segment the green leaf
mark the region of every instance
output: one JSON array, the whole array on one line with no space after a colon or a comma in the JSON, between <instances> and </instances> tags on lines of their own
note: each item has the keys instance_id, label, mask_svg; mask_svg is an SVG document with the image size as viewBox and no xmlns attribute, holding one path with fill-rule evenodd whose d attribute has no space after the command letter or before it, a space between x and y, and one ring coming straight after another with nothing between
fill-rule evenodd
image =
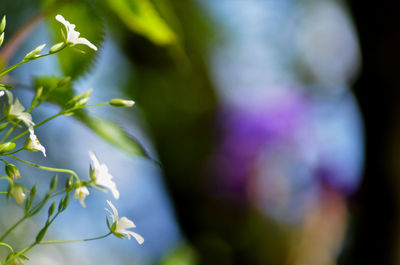
<instances>
[{"instance_id":1,"label":"green leaf","mask_svg":"<svg viewBox=\"0 0 400 265\"><path fill-rule=\"evenodd\" d=\"M47 21L55 43L63 42L62 29L65 33L65 27L55 19L56 14L61 14L69 22L76 25L75 31L81 32L79 36L87 39L98 47L102 41L104 36L104 30L102 20L95 8L83 1L73 1L73 3L61 5L55 12L48 16ZM75 79L90 70L95 61L96 52L85 45L77 45L65 49L57 54L61 65L61 69L64 74ZM51 6L54 4L54 0L49 0L43 5L47 6Z\"/></svg>"},{"instance_id":2,"label":"green leaf","mask_svg":"<svg viewBox=\"0 0 400 265\"><path fill-rule=\"evenodd\" d=\"M177 36L165 21L160 15L150 0L108 0L108 4L110 8L131 31L142 35L159 45L167 45L176 43L177 39Z\"/></svg>"},{"instance_id":3,"label":"green leaf","mask_svg":"<svg viewBox=\"0 0 400 265\"><path fill-rule=\"evenodd\" d=\"M143 147L138 141L138 140L127 134L121 127L114 123L110 121L103 119L95 117L88 116L85 112L80 112L75 115L76 119L77 118L90 128L100 136L110 143L122 150L132 155L136 155L143 156L150 158L146 151Z\"/></svg>"}]
</instances>

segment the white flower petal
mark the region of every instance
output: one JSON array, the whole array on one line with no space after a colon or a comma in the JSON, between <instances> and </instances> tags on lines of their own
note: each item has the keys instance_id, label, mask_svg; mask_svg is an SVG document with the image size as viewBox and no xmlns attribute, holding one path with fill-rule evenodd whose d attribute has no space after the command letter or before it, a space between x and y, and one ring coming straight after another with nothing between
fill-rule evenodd
<instances>
[{"instance_id":1,"label":"white flower petal","mask_svg":"<svg viewBox=\"0 0 400 265\"><path fill-rule=\"evenodd\" d=\"M136 226L133 221L132 221L126 217L122 217L119 221L117 227L117 232L122 232L124 230L131 228L135 228Z\"/></svg>"},{"instance_id":2,"label":"white flower petal","mask_svg":"<svg viewBox=\"0 0 400 265\"><path fill-rule=\"evenodd\" d=\"M86 205L84 201L85 198L90 194L86 186L81 186L77 188L76 187L74 194L74 198L75 200L79 198L80 202L83 207L86 207Z\"/></svg>"},{"instance_id":3,"label":"white flower petal","mask_svg":"<svg viewBox=\"0 0 400 265\"><path fill-rule=\"evenodd\" d=\"M58 14L59 15L55 15L57 16L55 17L57 21L61 22L66 28L67 29L68 29L68 25L71 24L67 21L65 19L62 15Z\"/></svg>"},{"instance_id":4,"label":"white flower petal","mask_svg":"<svg viewBox=\"0 0 400 265\"><path fill-rule=\"evenodd\" d=\"M91 169L91 178L94 183L95 184L99 186L105 187L111 191L115 199L118 199L120 194L118 190L114 181L112 181L113 177L108 171L108 169L106 165L105 164L101 164L94 153L94 152L90 151L89 154L92 161L93 166Z\"/></svg>"},{"instance_id":5,"label":"white flower petal","mask_svg":"<svg viewBox=\"0 0 400 265\"><path fill-rule=\"evenodd\" d=\"M13 96L11 92L7 91L6 92L8 97L9 105L8 111L8 115L10 119L17 119L22 121L29 127L35 125L33 121L32 122L32 117L30 113L23 112L25 109L18 99L15 99L15 102L13 102Z\"/></svg>"},{"instance_id":6,"label":"white flower petal","mask_svg":"<svg viewBox=\"0 0 400 265\"><path fill-rule=\"evenodd\" d=\"M27 127L31 127L35 125L36 124L32 121L32 117L30 113L26 113L24 112L18 115L18 119L19 119L25 123Z\"/></svg>"},{"instance_id":7,"label":"white flower petal","mask_svg":"<svg viewBox=\"0 0 400 265\"><path fill-rule=\"evenodd\" d=\"M109 189L112 193L115 199L119 199L119 197L120 195L115 183L110 179L103 178L99 177L95 184L101 186L102 186Z\"/></svg>"},{"instance_id":8,"label":"white flower petal","mask_svg":"<svg viewBox=\"0 0 400 265\"><path fill-rule=\"evenodd\" d=\"M128 239L130 239L130 235L134 237L137 241L139 244L143 244L144 240L144 238L140 235L132 231L124 231L126 232L122 233L126 235Z\"/></svg>"},{"instance_id":9,"label":"white flower petal","mask_svg":"<svg viewBox=\"0 0 400 265\"><path fill-rule=\"evenodd\" d=\"M16 99L13 105L12 103L10 109L9 113L10 115L17 116L21 114L25 109L21 103L20 103L18 99Z\"/></svg>"},{"instance_id":10,"label":"white flower petal","mask_svg":"<svg viewBox=\"0 0 400 265\"><path fill-rule=\"evenodd\" d=\"M81 38L83 37L76 39L74 43L75 44L81 44L86 45L90 48L96 51L97 51L97 47L85 38Z\"/></svg>"},{"instance_id":11,"label":"white flower petal","mask_svg":"<svg viewBox=\"0 0 400 265\"><path fill-rule=\"evenodd\" d=\"M110 216L111 216L114 222L118 221L119 218L117 209L116 208L111 202L112 201L107 200L108 205L109 205L113 212Z\"/></svg>"},{"instance_id":12,"label":"white flower petal","mask_svg":"<svg viewBox=\"0 0 400 265\"><path fill-rule=\"evenodd\" d=\"M93 164L94 168L95 169L101 168L100 167L100 163L98 159L97 158L97 157L93 151L89 151L89 154Z\"/></svg>"},{"instance_id":13,"label":"white flower petal","mask_svg":"<svg viewBox=\"0 0 400 265\"><path fill-rule=\"evenodd\" d=\"M26 148L29 151L33 151L33 152L37 151L41 151L46 158L46 152L45 148L39 141L36 135L35 135L33 127L29 127L29 131L30 133L29 138L30 136L30 141Z\"/></svg>"}]
</instances>

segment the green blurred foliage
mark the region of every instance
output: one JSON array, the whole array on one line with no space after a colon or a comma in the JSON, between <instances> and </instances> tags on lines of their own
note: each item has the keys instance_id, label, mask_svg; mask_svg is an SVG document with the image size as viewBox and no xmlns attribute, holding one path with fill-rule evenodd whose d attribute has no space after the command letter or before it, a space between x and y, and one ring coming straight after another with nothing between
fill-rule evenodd
<instances>
[{"instance_id":1,"label":"green blurred foliage","mask_svg":"<svg viewBox=\"0 0 400 265\"><path fill-rule=\"evenodd\" d=\"M199 264L198 257L197 253L196 252L190 245L184 244L171 251L171 252L161 260L160 265L195 265Z\"/></svg>"},{"instance_id":2,"label":"green blurred foliage","mask_svg":"<svg viewBox=\"0 0 400 265\"><path fill-rule=\"evenodd\" d=\"M161 45L165 45L173 43L176 41L176 35L169 27L156 10L150 0L108 0L107 4L110 9L114 11L121 21L131 30L148 38L155 43Z\"/></svg>"}]
</instances>

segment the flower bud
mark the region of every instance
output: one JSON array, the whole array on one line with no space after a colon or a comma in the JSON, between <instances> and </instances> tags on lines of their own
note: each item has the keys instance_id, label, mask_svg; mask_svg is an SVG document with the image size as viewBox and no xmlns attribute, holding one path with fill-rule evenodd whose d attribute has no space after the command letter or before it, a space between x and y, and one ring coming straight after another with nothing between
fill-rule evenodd
<instances>
[{"instance_id":1,"label":"flower bud","mask_svg":"<svg viewBox=\"0 0 400 265\"><path fill-rule=\"evenodd\" d=\"M111 106L118 107L132 107L135 103L135 102L131 100L119 99L113 99L109 101L109 103Z\"/></svg>"},{"instance_id":2,"label":"flower bud","mask_svg":"<svg viewBox=\"0 0 400 265\"><path fill-rule=\"evenodd\" d=\"M69 179L67 181L65 187L67 193L71 191L73 186L73 176L71 175Z\"/></svg>"},{"instance_id":3,"label":"flower bud","mask_svg":"<svg viewBox=\"0 0 400 265\"><path fill-rule=\"evenodd\" d=\"M43 44L37 47L26 55L24 58L24 60L31 60L38 56L37 54L41 52L44 48L46 45L47 44Z\"/></svg>"},{"instance_id":4,"label":"flower bud","mask_svg":"<svg viewBox=\"0 0 400 265\"><path fill-rule=\"evenodd\" d=\"M51 216L54 212L56 205L56 203L55 200L49 208L48 212L48 216Z\"/></svg>"},{"instance_id":5,"label":"flower bud","mask_svg":"<svg viewBox=\"0 0 400 265\"><path fill-rule=\"evenodd\" d=\"M17 203L17 204L21 204L25 201L26 197L26 196L24 192L23 186L17 184L13 184L10 189L9 191L9 195L13 197Z\"/></svg>"},{"instance_id":6,"label":"flower bud","mask_svg":"<svg viewBox=\"0 0 400 265\"><path fill-rule=\"evenodd\" d=\"M81 106L86 104L90 97L92 90L93 89L89 89L87 92L76 95L70 100L67 103L65 107L67 109L73 109Z\"/></svg>"},{"instance_id":7,"label":"flower bud","mask_svg":"<svg viewBox=\"0 0 400 265\"><path fill-rule=\"evenodd\" d=\"M43 86L39 86L41 87L37 88L34 98L32 100L31 104L33 107L42 95L43 93Z\"/></svg>"},{"instance_id":8,"label":"flower bud","mask_svg":"<svg viewBox=\"0 0 400 265\"><path fill-rule=\"evenodd\" d=\"M56 44L51 47L49 51L51 52L49 53L54 53L58 52L63 49L65 48L66 44L63 42Z\"/></svg>"},{"instance_id":9,"label":"flower bud","mask_svg":"<svg viewBox=\"0 0 400 265\"><path fill-rule=\"evenodd\" d=\"M50 184L50 187L49 187L51 191L54 191L57 185L57 175L55 175L52 180Z\"/></svg>"},{"instance_id":10,"label":"flower bud","mask_svg":"<svg viewBox=\"0 0 400 265\"><path fill-rule=\"evenodd\" d=\"M34 197L35 197L37 189L37 185L35 184L31 189L30 194L30 198L32 201Z\"/></svg>"},{"instance_id":11,"label":"flower bud","mask_svg":"<svg viewBox=\"0 0 400 265\"><path fill-rule=\"evenodd\" d=\"M0 33L3 33L5 29L6 25L6 16L4 15L0 23Z\"/></svg>"},{"instance_id":12,"label":"flower bud","mask_svg":"<svg viewBox=\"0 0 400 265\"><path fill-rule=\"evenodd\" d=\"M69 197L67 194L63 201L62 207L62 211L63 211L68 207L69 203Z\"/></svg>"},{"instance_id":13,"label":"flower bud","mask_svg":"<svg viewBox=\"0 0 400 265\"><path fill-rule=\"evenodd\" d=\"M18 169L15 165L11 164L7 163L9 164L6 164L5 170L9 178L10 177L13 181L15 178L19 178L21 177L20 173Z\"/></svg>"},{"instance_id":14,"label":"flower bud","mask_svg":"<svg viewBox=\"0 0 400 265\"><path fill-rule=\"evenodd\" d=\"M0 154L3 154L11 151L15 148L16 144L13 142L7 142L0 145Z\"/></svg>"},{"instance_id":15,"label":"flower bud","mask_svg":"<svg viewBox=\"0 0 400 265\"><path fill-rule=\"evenodd\" d=\"M89 89L77 103L77 105L82 105L86 104L89 99L92 92L92 88L90 89Z\"/></svg>"}]
</instances>

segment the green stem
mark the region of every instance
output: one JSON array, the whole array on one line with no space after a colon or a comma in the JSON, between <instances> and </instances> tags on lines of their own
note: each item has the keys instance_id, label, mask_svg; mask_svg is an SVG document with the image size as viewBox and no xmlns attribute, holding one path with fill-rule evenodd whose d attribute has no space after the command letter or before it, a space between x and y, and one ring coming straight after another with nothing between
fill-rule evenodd
<instances>
[{"instance_id":1,"label":"green stem","mask_svg":"<svg viewBox=\"0 0 400 265\"><path fill-rule=\"evenodd\" d=\"M12 226L0 237L0 241L4 241L2 240L7 237L7 235L11 232L21 223L28 217L25 216L21 218Z\"/></svg>"},{"instance_id":2,"label":"green stem","mask_svg":"<svg viewBox=\"0 0 400 265\"><path fill-rule=\"evenodd\" d=\"M12 261L25 253L31 249L39 243L34 242L36 243L33 243L27 247L20 251L15 254L16 255L11 256L11 258L7 260L6 261L6 265L11 263Z\"/></svg>"},{"instance_id":3,"label":"green stem","mask_svg":"<svg viewBox=\"0 0 400 265\"><path fill-rule=\"evenodd\" d=\"M19 152L25 149L23 148L21 148L15 151L10 153L6 153L5 155L11 155Z\"/></svg>"},{"instance_id":4,"label":"green stem","mask_svg":"<svg viewBox=\"0 0 400 265\"><path fill-rule=\"evenodd\" d=\"M9 67L0 72L0 77L4 76L5 75L9 72L22 65L28 62L36 60L50 55L54 54L56 53L48 53L46 54L40 55L31 59L27 60L25 60L25 59L18 63ZM65 47L57 51L58 52L64 49Z\"/></svg>"},{"instance_id":5,"label":"green stem","mask_svg":"<svg viewBox=\"0 0 400 265\"><path fill-rule=\"evenodd\" d=\"M80 108L94 107L106 105L109 105L109 102L105 102L101 103L88 105L85 105Z\"/></svg>"},{"instance_id":6,"label":"green stem","mask_svg":"<svg viewBox=\"0 0 400 265\"><path fill-rule=\"evenodd\" d=\"M0 245L3 246L7 247L11 252L12 253L14 253L14 251L12 247L8 244L3 242L0 242Z\"/></svg>"},{"instance_id":7,"label":"green stem","mask_svg":"<svg viewBox=\"0 0 400 265\"><path fill-rule=\"evenodd\" d=\"M30 216L28 215L26 215L21 218L11 227L0 237L0 241L1 241L8 236L7 235L11 232L26 219ZM49 199L62 193L66 190L64 189L61 190L52 194ZM40 203L36 205L32 208L32 211L36 211L34 210L38 208L36 207L40 207L43 205Z\"/></svg>"},{"instance_id":8,"label":"green stem","mask_svg":"<svg viewBox=\"0 0 400 265\"><path fill-rule=\"evenodd\" d=\"M18 120L8 131L0 142L0 144L4 142L13 131L21 122L21 120ZM26 111L26 113L30 113L32 110L33 109L32 106Z\"/></svg>"},{"instance_id":9,"label":"green stem","mask_svg":"<svg viewBox=\"0 0 400 265\"><path fill-rule=\"evenodd\" d=\"M33 128L36 128L49 121L59 116L64 114L64 112L76 111L74 110L64 110L46 119L41 122L36 124ZM89 107L95 107L99 106L108 105L109 103L107 102L103 102L105 103L101 103L90 105L86 105L82 106L76 110ZM14 142L29 132L29 130L25 130L25 131L21 133L12 139L11 138L10 142Z\"/></svg>"},{"instance_id":10,"label":"green stem","mask_svg":"<svg viewBox=\"0 0 400 265\"><path fill-rule=\"evenodd\" d=\"M19 119L7 132L4 136L0 142L0 144L4 142L13 131L18 125L21 121Z\"/></svg>"},{"instance_id":11,"label":"green stem","mask_svg":"<svg viewBox=\"0 0 400 265\"><path fill-rule=\"evenodd\" d=\"M7 194L9 192L5 191L0 191L0 194Z\"/></svg>"},{"instance_id":12,"label":"green stem","mask_svg":"<svg viewBox=\"0 0 400 265\"><path fill-rule=\"evenodd\" d=\"M38 128L36 127L40 126L45 123L63 114L64 113L60 112L46 119L39 123L34 126L32 127L34 128ZM15 137L11 140L9 141L14 142L15 142L15 141L23 136L29 132L29 130L25 130L25 131L21 133Z\"/></svg>"},{"instance_id":13,"label":"green stem","mask_svg":"<svg viewBox=\"0 0 400 265\"><path fill-rule=\"evenodd\" d=\"M55 172L66 173L73 175L75 177L77 181L80 181L80 179L76 173L72 170L59 168L55 168L38 165L24 160L19 158L12 155L7 154L7 156L11 157L21 162L32 166L35 167L39 168L43 170Z\"/></svg>"},{"instance_id":14,"label":"green stem","mask_svg":"<svg viewBox=\"0 0 400 265\"><path fill-rule=\"evenodd\" d=\"M83 239L73 240L56 240L40 241L39 244L52 244L65 243L80 242L91 241L101 239L106 237L112 234L112 232L110 232L104 235L92 238Z\"/></svg>"},{"instance_id":15,"label":"green stem","mask_svg":"<svg viewBox=\"0 0 400 265\"><path fill-rule=\"evenodd\" d=\"M69 113L80 110L86 108L90 107L94 107L106 105L110 105L109 104L108 102L105 102L96 104L88 105L82 105L68 109L67 109L61 112L64 113Z\"/></svg>"},{"instance_id":16,"label":"green stem","mask_svg":"<svg viewBox=\"0 0 400 265\"><path fill-rule=\"evenodd\" d=\"M9 67L4 70L0 72L0 77L4 76L6 74L19 66L27 62L28 61L22 61L18 63Z\"/></svg>"}]
</instances>

